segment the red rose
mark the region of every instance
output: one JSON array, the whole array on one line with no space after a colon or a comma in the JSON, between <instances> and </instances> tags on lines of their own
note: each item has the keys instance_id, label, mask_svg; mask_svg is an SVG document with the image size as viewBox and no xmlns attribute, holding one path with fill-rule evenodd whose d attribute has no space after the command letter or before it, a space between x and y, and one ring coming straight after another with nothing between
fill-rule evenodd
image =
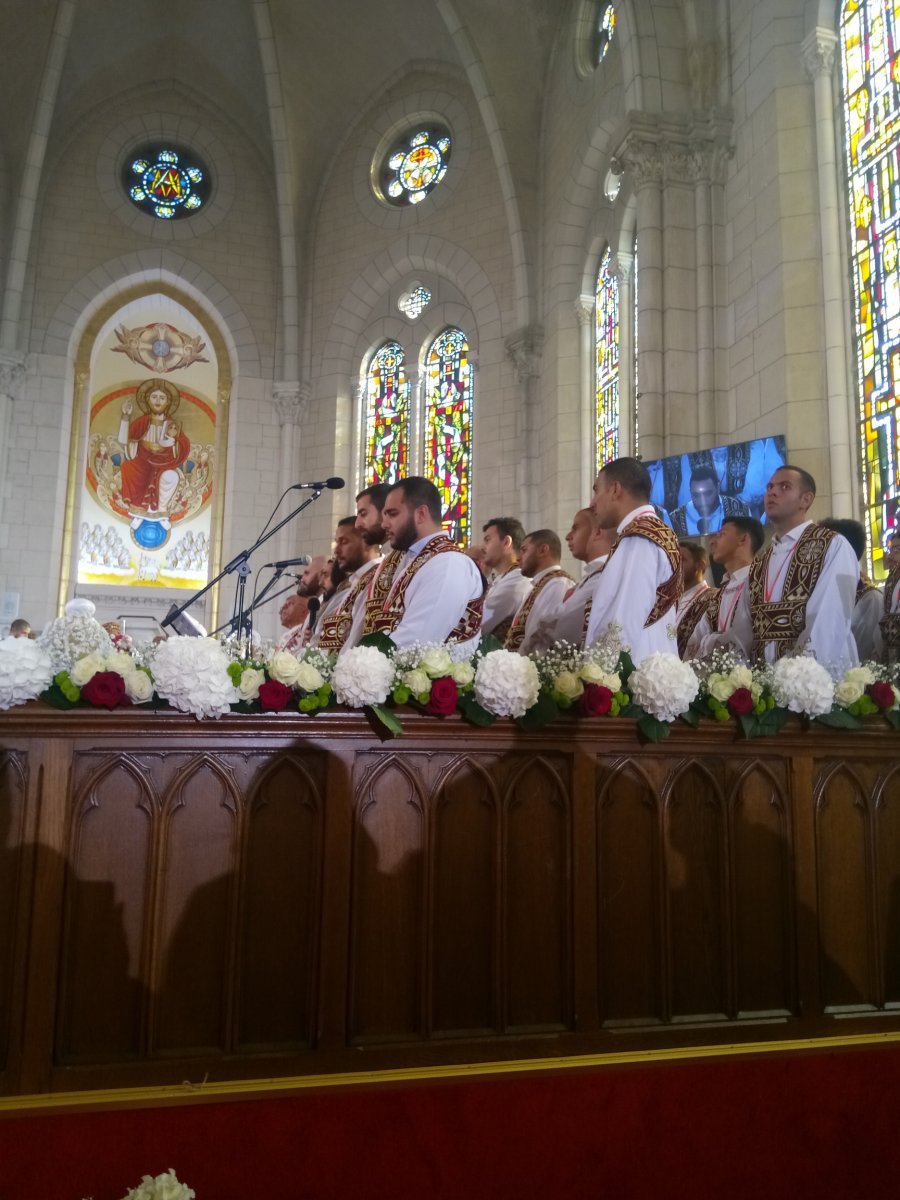
<instances>
[{"instance_id":1,"label":"red rose","mask_svg":"<svg viewBox=\"0 0 900 1200\"><path fill-rule=\"evenodd\" d=\"M293 696L293 689L279 681L269 680L259 686L259 700L263 710L272 711L283 711L290 702Z\"/></svg>"},{"instance_id":2,"label":"red rose","mask_svg":"<svg viewBox=\"0 0 900 1200\"><path fill-rule=\"evenodd\" d=\"M734 715L745 715L751 713L754 707L754 701L750 690L746 688L738 688L732 693L727 702L727 706L730 712Z\"/></svg>"},{"instance_id":3,"label":"red rose","mask_svg":"<svg viewBox=\"0 0 900 1200\"><path fill-rule=\"evenodd\" d=\"M869 696L880 709L884 710L892 708L895 702L895 697L893 687L889 682L879 681L866 686L866 692Z\"/></svg>"},{"instance_id":4,"label":"red rose","mask_svg":"<svg viewBox=\"0 0 900 1200\"><path fill-rule=\"evenodd\" d=\"M105 707L111 710L120 705L126 698L126 691L124 679L117 672L109 671L96 672L91 679L81 688L81 696L91 704L100 707Z\"/></svg>"},{"instance_id":5,"label":"red rose","mask_svg":"<svg viewBox=\"0 0 900 1200\"><path fill-rule=\"evenodd\" d=\"M458 688L456 683L450 676L444 676L433 681L429 701L425 710L432 715L450 715L456 710L458 698Z\"/></svg>"},{"instance_id":6,"label":"red rose","mask_svg":"<svg viewBox=\"0 0 900 1200\"><path fill-rule=\"evenodd\" d=\"M613 692L608 687L587 683L579 700L580 715L587 716L594 716L605 715L610 712L614 696Z\"/></svg>"}]
</instances>

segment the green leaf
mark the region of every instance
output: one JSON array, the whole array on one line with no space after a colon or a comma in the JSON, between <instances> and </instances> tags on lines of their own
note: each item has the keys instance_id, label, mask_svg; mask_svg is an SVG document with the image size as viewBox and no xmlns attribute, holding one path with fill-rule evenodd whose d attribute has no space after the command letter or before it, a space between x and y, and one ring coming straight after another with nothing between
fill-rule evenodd
<instances>
[{"instance_id":1,"label":"green leaf","mask_svg":"<svg viewBox=\"0 0 900 1200\"><path fill-rule=\"evenodd\" d=\"M894 730L900 730L900 709L895 708L884 711L884 716L887 721Z\"/></svg>"},{"instance_id":2,"label":"green leaf","mask_svg":"<svg viewBox=\"0 0 900 1200\"><path fill-rule=\"evenodd\" d=\"M500 641L492 634L483 634L478 647L478 653L484 655L504 648L504 644Z\"/></svg>"},{"instance_id":3,"label":"green leaf","mask_svg":"<svg viewBox=\"0 0 900 1200\"><path fill-rule=\"evenodd\" d=\"M365 636L360 640L359 645L374 647L382 653L388 656L397 648L392 639L382 632L375 632Z\"/></svg>"},{"instance_id":4,"label":"green leaf","mask_svg":"<svg viewBox=\"0 0 900 1200\"><path fill-rule=\"evenodd\" d=\"M475 699L474 694L467 694L460 697L459 707L465 719L476 726L487 727L495 723L497 718L487 710Z\"/></svg>"},{"instance_id":5,"label":"green leaf","mask_svg":"<svg viewBox=\"0 0 900 1200\"><path fill-rule=\"evenodd\" d=\"M401 736L403 732L403 727L399 719L388 709L383 705L378 704L369 706L368 710L384 727L393 736Z\"/></svg>"},{"instance_id":6,"label":"green leaf","mask_svg":"<svg viewBox=\"0 0 900 1200\"><path fill-rule=\"evenodd\" d=\"M638 728L649 741L659 743L669 736L671 729L669 724L661 721L647 713L643 713L638 719Z\"/></svg>"},{"instance_id":7,"label":"green leaf","mask_svg":"<svg viewBox=\"0 0 900 1200\"><path fill-rule=\"evenodd\" d=\"M619 673L622 679L627 681L633 673L635 669L634 663L629 651L621 651L619 662Z\"/></svg>"},{"instance_id":8,"label":"green leaf","mask_svg":"<svg viewBox=\"0 0 900 1200\"><path fill-rule=\"evenodd\" d=\"M760 716L754 718L754 732L747 736L772 736L778 733L784 726L790 714L787 709L775 707L768 710Z\"/></svg>"},{"instance_id":9,"label":"green leaf","mask_svg":"<svg viewBox=\"0 0 900 1200\"><path fill-rule=\"evenodd\" d=\"M62 710L67 710L78 706L78 700L67 697L58 683L54 682L48 689L41 694L40 700L55 708Z\"/></svg>"},{"instance_id":10,"label":"green leaf","mask_svg":"<svg viewBox=\"0 0 900 1200\"><path fill-rule=\"evenodd\" d=\"M829 727L847 729L857 729L861 728L861 721L845 710L836 706L829 712L821 715L816 718L817 722Z\"/></svg>"},{"instance_id":11,"label":"green leaf","mask_svg":"<svg viewBox=\"0 0 900 1200\"><path fill-rule=\"evenodd\" d=\"M681 714L681 719L693 728L698 728L700 723L700 714L692 705L685 713Z\"/></svg>"},{"instance_id":12,"label":"green leaf","mask_svg":"<svg viewBox=\"0 0 900 1200\"><path fill-rule=\"evenodd\" d=\"M620 715L632 718L639 719L644 715L644 711L640 706L633 703L627 703L620 708Z\"/></svg>"},{"instance_id":13,"label":"green leaf","mask_svg":"<svg viewBox=\"0 0 900 1200\"><path fill-rule=\"evenodd\" d=\"M517 723L522 729L530 731L540 729L554 720L558 714L559 710L557 705L550 694L542 691L536 702L522 717L517 719Z\"/></svg>"}]
</instances>

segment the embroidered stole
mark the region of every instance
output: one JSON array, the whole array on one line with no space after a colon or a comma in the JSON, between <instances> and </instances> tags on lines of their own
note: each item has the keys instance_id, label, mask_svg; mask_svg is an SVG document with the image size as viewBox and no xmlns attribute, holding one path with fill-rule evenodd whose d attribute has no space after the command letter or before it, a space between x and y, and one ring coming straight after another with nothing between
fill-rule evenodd
<instances>
[{"instance_id":1,"label":"embroidered stole","mask_svg":"<svg viewBox=\"0 0 900 1200\"><path fill-rule=\"evenodd\" d=\"M527 623L536 601L539 595L550 582L561 577L568 579L572 582L570 577L558 566L549 571L535 584L518 609L513 619L505 641L505 649L512 651L518 651L524 641Z\"/></svg>"},{"instance_id":2,"label":"embroidered stole","mask_svg":"<svg viewBox=\"0 0 900 1200\"><path fill-rule=\"evenodd\" d=\"M353 581L347 579L338 587L336 595L341 594L341 600L329 610L321 620L319 625L318 648L329 651L339 651L344 645L352 627L355 606L357 600L367 588L378 567L374 566L363 572Z\"/></svg>"},{"instance_id":3,"label":"embroidered stole","mask_svg":"<svg viewBox=\"0 0 900 1200\"><path fill-rule=\"evenodd\" d=\"M720 588L706 588L696 595L690 602L678 622L676 636L679 657L683 658L691 638L704 615L709 615L712 622L717 626ZM714 599L716 611L715 618L712 617L711 609Z\"/></svg>"},{"instance_id":4,"label":"embroidered stole","mask_svg":"<svg viewBox=\"0 0 900 1200\"><path fill-rule=\"evenodd\" d=\"M672 607L676 606L683 590L679 545L677 536L673 530L656 516L645 514L634 519L619 535L611 550L607 563L626 537L644 537L663 551L672 569L672 576L657 588L654 603L642 627L647 629L663 617Z\"/></svg>"},{"instance_id":5,"label":"embroidered stole","mask_svg":"<svg viewBox=\"0 0 900 1200\"><path fill-rule=\"evenodd\" d=\"M581 636L582 646L585 642L592 608L593 598L593 592L588 598L586 602L583 617ZM608 554L605 561L599 566L582 577L569 594L576 591L590 579L599 574L604 570L608 559Z\"/></svg>"},{"instance_id":6,"label":"embroidered stole","mask_svg":"<svg viewBox=\"0 0 900 1200\"><path fill-rule=\"evenodd\" d=\"M892 612L893 595L900 580L900 567L895 567L889 573L884 585L884 606L883 615L879 623L883 642L885 661L894 662L900 657L900 612Z\"/></svg>"},{"instance_id":7,"label":"embroidered stole","mask_svg":"<svg viewBox=\"0 0 900 1200\"><path fill-rule=\"evenodd\" d=\"M772 555L772 544L752 561L749 580L754 655L761 657L767 643L774 643L776 657L780 658L790 651L806 625L806 606L818 582L829 544L836 535L832 530L811 523L797 541L788 566L781 598L777 600L765 601L768 568Z\"/></svg>"},{"instance_id":8,"label":"embroidered stole","mask_svg":"<svg viewBox=\"0 0 900 1200\"><path fill-rule=\"evenodd\" d=\"M386 557L371 584L366 602L363 636L375 632L391 633L401 621L404 613L406 592L411 581L427 562L442 553L462 553L457 545L445 535L441 534L431 539L415 557L398 580L397 573L405 558L405 552L396 550ZM448 636L448 641L467 640L477 635L480 630L484 597L484 592L477 599L469 601L460 620Z\"/></svg>"}]
</instances>

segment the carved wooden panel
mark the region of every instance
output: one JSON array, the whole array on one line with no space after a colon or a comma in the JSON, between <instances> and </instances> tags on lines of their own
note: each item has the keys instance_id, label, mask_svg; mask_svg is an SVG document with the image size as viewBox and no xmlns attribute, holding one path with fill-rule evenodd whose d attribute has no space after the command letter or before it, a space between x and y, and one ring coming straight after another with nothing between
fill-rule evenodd
<instances>
[{"instance_id":1,"label":"carved wooden panel","mask_svg":"<svg viewBox=\"0 0 900 1200\"><path fill-rule=\"evenodd\" d=\"M10 1045L12 996L17 965L14 955L17 931L22 910L21 885L24 871L26 796L28 757L24 751L0 751L0 1081L7 1066Z\"/></svg>"},{"instance_id":2,"label":"carved wooden panel","mask_svg":"<svg viewBox=\"0 0 900 1200\"><path fill-rule=\"evenodd\" d=\"M821 990L825 1010L836 1011L878 1005L878 989L876 961L874 861L872 852L874 772L868 765L844 760L823 764L815 786L815 814Z\"/></svg>"},{"instance_id":3,"label":"carved wooden panel","mask_svg":"<svg viewBox=\"0 0 900 1200\"><path fill-rule=\"evenodd\" d=\"M349 980L350 1038L356 1041L378 1042L529 1029L564 1028L571 1024L571 826L565 760L559 755L473 755L391 750L360 754L353 779L356 810L352 875Z\"/></svg>"},{"instance_id":4,"label":"carved wooden panel","mask_svg":"<svg viewBox=\"0 0 900 1200\"><path fill-rule=\"evenodd\" d=\"M661 812L658 784L660 772L631 758L623 758L602 766L598 772L597 856L598 906L598 963L601 1018L607 1025L661 1022L664 1018L662 965Z\"/></svg>"},{"instance_id":5,"label":"carved wooden panel","mask_svg":"<svg viewBox=\"0 0 900 1200\"><path fill-rule=\"evenodd\" d=\"M880 1003L895 1007L900 1006L900 764L881 771L875 794L875 842L878 888L878 943L881 977L878 999Z\"/></svg>"},{"instance_id":6,"label":"carved wooden panel","mask_svg":"<svg viewBox=\"0 0 900 1200\"><path fill-rule=\"evenodd\" d=\"M733 972L732 991L737 1016L787 1015L796 1011L796 977L795 964L796 928L793 897L791 806L785 761L754 761L731 768L728 799L731 822L731 864L733 928Z\"/></svg>"}]
</instances>

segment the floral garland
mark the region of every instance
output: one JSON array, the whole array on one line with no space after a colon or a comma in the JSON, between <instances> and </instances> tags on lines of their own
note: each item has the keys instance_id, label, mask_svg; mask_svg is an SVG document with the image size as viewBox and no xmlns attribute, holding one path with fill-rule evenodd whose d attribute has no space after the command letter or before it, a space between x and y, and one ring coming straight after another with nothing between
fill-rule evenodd
<instances>
[{"instance_id":1,"label":"floral garland","mask_svg":"<svg viewBox=\"0 0 900 1200\"><path fill-rule=\"evenodd\" d=\"M525 729L538 729L565 712L579 718L634 717L643 736L661 741L679 718L696 727L702 719L737 723L747 738L777 734L791 713L834 727L859 729L867 717L881 716L892 729L900 729L900 691L896 669L872 663L849 669L836 682L823 666L810 657L786 657L773 666L749 666L733 652L717 651L702 661L683 662L673 654L652 654L635 667L614 629L587 651L564 643L530 657L512 653L485 637L475 653L459 658L459 647L432 643L400 648L380 633L337 656L314 648L296 654L277 650L241 658L242 647L208 638L173 636L151 647L99 639L88 615L79 611L59 620L52 639L57 651L80 641L92 649L63 661L47 644L10 638L0 641L0 710L38 698L63 709L82 704L110 709L138 705L173 708L203 719L238 712L291 712L309 715L336 705L367 711L394 735L403 732L397 709L407 707L445 718L457 712L473 724L486 726L503 717L515 720Z\"/></svg>"}]
</instances>

